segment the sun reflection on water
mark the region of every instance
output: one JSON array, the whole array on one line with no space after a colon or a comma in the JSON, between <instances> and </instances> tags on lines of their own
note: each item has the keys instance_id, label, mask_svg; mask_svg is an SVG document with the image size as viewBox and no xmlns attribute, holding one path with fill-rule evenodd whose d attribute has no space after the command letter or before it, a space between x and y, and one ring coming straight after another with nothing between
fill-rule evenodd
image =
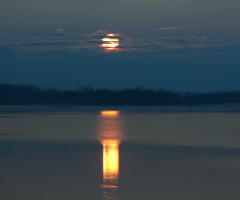
<instances>
[{"instance_id":1,"label":"sun reflection on water","mask_svg":"<svg viewBox=\"0 0 240 200\"><path fill-rule=\"evenodd\" d=\"M103 146L103 180L116 180L118 179L119 169L119 141L115 140L102 140L101 143ZM105 188L116 188L116 186L114 185L104 185Z\"/></svg>"},{"instance_id":2,"label":"sun reflection on water","mask_svg":"<svg viewBox=\"0 0 240 200\"><path fill-rule=\"evenodd\" d=\"M117 191L118 193L119 171L119 145L123 137L120 117L119 116L119 111L103 111L99 112L101 113L99 120L99 127L98 138L103 147L103 154L102 158L103 166L103 181L102 185L103 193L103 199L108 199L117 200L118 198Z\"/></svg>"},{"instance_id":3,"label":"sun reflection on water","mask_svg":"<svg viewBox=\"0 0 240 200\"><path fill-rule=\"evenodd\" d=\"M108 116L117 116L119 113L119 111L113 110L109 110L105 111L101 111L101 115Z\"/></svg>"}]
</instances>

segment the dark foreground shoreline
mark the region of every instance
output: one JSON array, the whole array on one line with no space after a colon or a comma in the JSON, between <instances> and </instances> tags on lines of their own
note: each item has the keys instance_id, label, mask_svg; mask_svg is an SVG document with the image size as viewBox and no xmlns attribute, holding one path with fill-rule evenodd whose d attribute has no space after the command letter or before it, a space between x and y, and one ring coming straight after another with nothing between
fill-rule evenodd
<instances>
[{"instance_id":1,"label":"dark foreground shoreline","mask_svg":"<svg viewBox=\"0 0 240 200\"><path fill-rule=\"evenodd\" d=\"M56 105L0 105L0 113L11 112L37 112L46 111L63 112L61 111L68 112L93 111L110 110L129 111L138 112L136 111L143 112L240 112L240 104L235 104L207 105L193 105L189 106L185 105L157 106L86 106L68 105L64 104L60 105L58 104Z\"/></svg>"},{"instance_id":2,"label":"dark foreground shoreline","mask_svg":"<svg viewBox=\"0 0 240 200\"><path fill-rule=\"evenodd\" d=\"M233 91L201 92L181 92L172 90L158 89L146 89L140 87L136 88L118 89L114 90L110 89L97 89L89 87L83 87L77 90L60 90L54 89L42 90L35 86L27 85L22 85L0 84L0 105L66 105L89 106L107 106L105 105L114 106L157 106L186 105L190 106L195 105L218 105L230 103L240 103L240 91Z\"/></svg>"}]
</instances>

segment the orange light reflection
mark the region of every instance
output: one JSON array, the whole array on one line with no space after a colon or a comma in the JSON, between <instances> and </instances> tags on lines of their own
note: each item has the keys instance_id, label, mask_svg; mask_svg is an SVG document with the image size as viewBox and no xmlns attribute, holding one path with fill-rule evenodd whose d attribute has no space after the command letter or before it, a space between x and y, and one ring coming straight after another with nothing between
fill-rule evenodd
<instances>
[{"instance_id":1,"label":"orange light reflection","mask_svg":"<svg viewBox=\"0 0 240 200\"><path fill-rule=\"evenodd\" d=\"M102 140L101 143L103 146L103 179L106 180L116 180L118 179L119 169L119 141L117 140ZM103 186L108 188L111 187L118 187L115 185L105 185Z\"/></svg>"},{"instance_id":2,"label":"orange light reflection","mask_svg":"<svg viewBox=\"0 0 240 200\"><path fill-rule=\"evenodd\" d=\"M103 147L102 161L103 175L103 180L102 184L103 192L103 199L117 200L118 198L117 191L118 193L119 169L119 146L123 138L123 134L121 124L121 117L119 114L120 111L114 110L104 110L100 111L101 115L99 115L99 120L98 135L97 137Z\"/></svg>"},{"instance_id":3,"label":"orange light reflection","mask_svg":"<svg viewBox=\"0 0 240 200\"><path fill-rule=\"evenodd\" d=\"M106 111L101 111L101 115L106 116L117 116L119 113L119 111L108 110Z\"/></svg>"}]
</instances>

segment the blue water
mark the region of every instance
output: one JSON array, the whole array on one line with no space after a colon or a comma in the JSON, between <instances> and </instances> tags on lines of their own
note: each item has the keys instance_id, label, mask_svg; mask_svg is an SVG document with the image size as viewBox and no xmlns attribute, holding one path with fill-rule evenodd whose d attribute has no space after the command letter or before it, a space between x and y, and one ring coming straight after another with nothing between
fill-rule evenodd
<instances>
[{"instance_id":1,"label":"blue water","mask_svg":"<svg viewBox=\"0 0 240 200\"><path fill-rule=\"evenodd\" d=\"M172 200L181 199L185 200L200 199L235 200L239 199L240 171L240 113L236 112L170 112L119 111L119 113L103 115L100 111L32 111L22 112L6 111L0 113L0 199L30 199L52 199L127 199L159 199Z\"/></svg>"}]
</instances>

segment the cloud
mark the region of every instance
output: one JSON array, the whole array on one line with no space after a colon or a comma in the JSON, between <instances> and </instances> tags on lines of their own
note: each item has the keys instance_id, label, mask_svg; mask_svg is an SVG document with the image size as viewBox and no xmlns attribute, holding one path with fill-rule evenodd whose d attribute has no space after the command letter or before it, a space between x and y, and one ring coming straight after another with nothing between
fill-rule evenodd
<instances>
[{"instance_id":1,"label":"cloud","mask_svg":"<svg viewBox=\"0 0 240 200\"><path fill-rule=\"evenodd\" d=\"M96 31L89 35L90 36L96 36L103 35L107 35L109 32L105 30L99 30L97 31Z\"/></svg>"},{"instance_id":2,"label":"cloud","mask_svg":"<svg viewBox=\"0 0 240 200\"><path fill-rule=\"evenodd\" d=\"M240 22L229 22L229 25L240 25Z\"/></svg>"},{"instance_id":3,"label":"cloud","mask_svg":"<svg viewBox=\"0 0 240 200\"><path fill-rule=\"evenodd\" d=\"M156 55L161 56L165 54L173 55L186 54L186 56L188 51L192 54L199 52L208 54L210 50L214 54L213 48L219 54L221 51L224 55L224 50L231 49L231 46L240 46L240 40L230 40L222 38L219 38L210 34L208 35L192 32L193 29L189 29L185 32L182 27L167 27L165 28L160 28L153 30L148 30L144 32L130 33L115 33L120 41L120 45L118 46L119 56L124 54L124 55L132 53L139 53L149 55ZM109 32L105 30L99 30L88 34L67 34L62 37L55 37L62 34L61 32L52 34L40 33L35 35L30 33L28 37L16 35L0 36L0 45L11 48L15 51L28 52L54 52L61 51L72 53L88 49L88 53L104 53L104 50L101 46L102 42L101 39L106 36ZM160 31L158 30L182 30L184 31ZM237 49L233 51L237 53Z\"/></svg>"},{"instance_id":4,"label":"cloud","mask_svg":"<svg viewBox=\"0 0 240 200\"><path fill-rule=\"evenodd\" d=\"M66 36L69 34L61 33L62 32L59 32L55 33L50 33L44 35L49 36L62 37Z\"/></svg>"},{"instance_id":5,"label":"cloud","mask_svg":"<svg viewBox=\"0 0 240 200\"><path fill-rule=\"evenodd\" d=\"M27 31L23 31L25 32L20 32L16 34L16 36L25 37L23 36L28 36L32 37L41 36L43 35L43 33L37 32Z\"/></svg>"},{"instance_id":6,"label":"cloud","mask_svg":"<svg viewBox=\"0 0 240 200\"><path fill-rule=\"evenodd\" d=\"M187 29L189 28L177 27L163 27L161 28L155 28L155 30L161 30L170 31L183 29Z\"/></svg>"},{"instance_id":7,"label":"cloud","mask_svg":"<svg viewBox=\"0 0 240 200\"><path fill-rule=\"evenodd\" d=\"M79 45L79 42L77 41L48 41L50 42L45 41L43 42L34 42L26 43L22 43L21 46L33 46L37 47L38 46L40 47L43 46L41 47L46 46L68 46L73 45L71 46Z\"/></svg>"},{"instance_id":8,"label":"cloud","mask_svg":"<svg viewBox=\"0 0 240 200\"><path fill-rule=\"evenodd\" d=\"M88 37L98 38L101 39L110 33L113 33L105 30L99 30L97 31L96 31L90 34L86 35ZM121 39L125 39L124 35L123 37L122 34L114 32L113 34L118 38Z\"/></svg>"},{"instance_id":9,"label":"cloud","mask_svg":"<svg viewBox=\"0 0 240 200\"><path fill-rule=\"evenodd\" d=\"M63 32L63 30L59 28L57 28L56 31L59 32Z\"/></svg>"}]
</instances>

